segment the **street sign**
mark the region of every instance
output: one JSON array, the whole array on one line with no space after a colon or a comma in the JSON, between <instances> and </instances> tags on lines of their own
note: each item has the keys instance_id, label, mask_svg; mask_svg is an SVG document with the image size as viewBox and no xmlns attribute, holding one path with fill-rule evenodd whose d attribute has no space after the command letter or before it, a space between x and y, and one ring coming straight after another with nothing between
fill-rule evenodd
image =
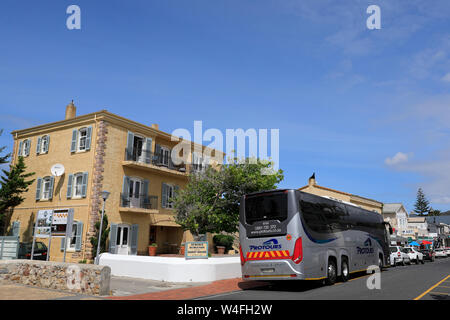
<instances>
[{"instance_id":1,"label":"street sign","mask_svg":"<svg viewBox=\"0 0 450 320\"><path fill-rule=\"evenodd\" d=\"M186 242L185 247L185 258L188 259L207 259L208 257L208 241L199 241L195 242Z\"/></svg>"}]
</instances>

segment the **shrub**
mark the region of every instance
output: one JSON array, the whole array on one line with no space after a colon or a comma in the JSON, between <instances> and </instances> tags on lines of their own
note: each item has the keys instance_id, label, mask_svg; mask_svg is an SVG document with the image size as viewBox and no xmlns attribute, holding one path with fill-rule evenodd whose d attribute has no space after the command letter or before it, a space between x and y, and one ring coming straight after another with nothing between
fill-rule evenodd
<instances>
[{"instance_id":1,"label":"shrub","mask_svg":"<svg viewBox=\"0 0 450 320\"><path fill-rule=\"evenodd\" d=\"M213 236L213 242L217 250L217 246L224 246L225 248L225 252L229 251L227 250L232 250L233 248L234 237L229 235L220 234Z\"/></svg>"}]
</instances>

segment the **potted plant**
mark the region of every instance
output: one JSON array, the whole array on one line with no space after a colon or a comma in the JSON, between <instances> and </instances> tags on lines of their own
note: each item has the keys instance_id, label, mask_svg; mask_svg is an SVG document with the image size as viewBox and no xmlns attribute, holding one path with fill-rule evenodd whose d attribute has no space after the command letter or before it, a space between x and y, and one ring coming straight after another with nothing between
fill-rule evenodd
<instances>
[{"instance_id":1,"label":"potted plant","mask_svg":"<svg viewBox=\"0 0 450 320\"><path fill-rule=\"evenodd\" d=\"M157 245L156 243L152 243L148 248L149 252L149 256L156 256Z\"/></svg>"},{"instance_id":2,"label":"potted plant","mask_svg":"<svg viewBox=\"0 0 450 320\"><path fill-rule=\"evenodd\" d=\"M229 235L220 234L213 236L213 241L219 255L220 254L225 254L225 252L231 249L233 244L233 237Z\"/></svg>"},{"instance_id":3,"label":"potted plant","mask_svg":"<svg viewBox=\"0 0 450 320\"><path fill-rule=\"evenodd\" d=\"M225 248L227 247L223 246L216 246L218 254L225 254Z\"/></svg>"},{"instance_id":4,"label":"potted plant","mask_svg":"<svg viewBox=\"0 0 450 320\"><path fill-rule=\"evenodd\" d=\"M179 254L181 255L185 255L185 243L181 243Z\"/></svg>"}]
</instances>

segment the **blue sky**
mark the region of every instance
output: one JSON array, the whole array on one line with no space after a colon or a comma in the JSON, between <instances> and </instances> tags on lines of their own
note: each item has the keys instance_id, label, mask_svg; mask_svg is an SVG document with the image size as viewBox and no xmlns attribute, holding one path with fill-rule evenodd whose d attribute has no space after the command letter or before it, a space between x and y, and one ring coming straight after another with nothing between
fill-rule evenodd
<instances>
[{"instance_id":1,"label":"blue sky","mask_svg":"<svg viewBox=\"0 0 450 320\"><path fill-rule=\"evenodd\" d=\"M309 176L315 171L318 184L386 202L402 202L409 211L413 209L417 188L422 187L435 209L450 210L450 30L450 2L446 0L426 1L406 0L342 1L320 0L239 0L215 0L163 1L149 0L111 1L89 0L28 1L4 0L0 2L0 125L5 131L0 138L0 145L12 146L10 131L63 119L66 104L73 98L79 115L103 109L143 123L158 123L162 131L171 132L179 127L193 130L193 120L202 120L204 129L271 128L280 129L280 166L286 173L281 187L297 188L306 184ZM381 30L366 29L367 6L375 4L381 7ZM81 30L68 30L66 8L74 3L81 8Z\"/></svg>"}]
</instances>

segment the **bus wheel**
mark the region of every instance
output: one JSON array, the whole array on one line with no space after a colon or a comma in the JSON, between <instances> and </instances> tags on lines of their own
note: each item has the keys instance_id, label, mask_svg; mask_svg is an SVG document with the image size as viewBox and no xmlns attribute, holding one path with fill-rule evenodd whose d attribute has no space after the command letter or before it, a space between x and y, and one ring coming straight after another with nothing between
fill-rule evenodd
<instances>
[{"instance_id":1,"label":"bus wheel","mask_svg":"<svg viewBox=\"0 0 450 320\"><path fill-rule=\"evenodd\" d=\"M341 267L341 280L344 282L348 281L349 277L349 268L347 259L343 258L342 260Z\"/></svg>"},{"instance_id":2,"label":"bus wheel","mask_svg":"<svg viewBox=\"0 0 450 320\"><path fill-rule=\"evenodd\" d=\"M329 285L333 285L336 281L337 277L336 264L333 260L329 260L328 262L327 273L327 277L325 281L326 284Z\"/></svg>"}]
</instances>

